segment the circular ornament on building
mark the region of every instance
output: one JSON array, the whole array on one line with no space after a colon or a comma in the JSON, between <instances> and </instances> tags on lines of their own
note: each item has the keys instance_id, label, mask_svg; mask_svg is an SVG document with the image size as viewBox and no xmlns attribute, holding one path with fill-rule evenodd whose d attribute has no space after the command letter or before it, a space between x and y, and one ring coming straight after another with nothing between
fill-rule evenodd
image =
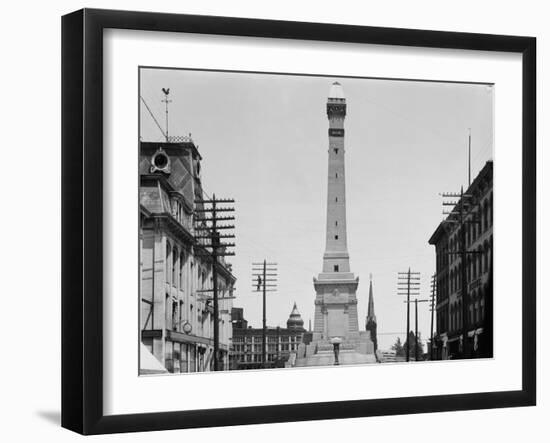
<instances>
[{"instance_id":1,"label":"circular ornament on building","mask_svg":"<svg viewBox=\"0 0 550 443\"><path fill-rule=\"evenodd\" d=\"M150 172L153 173L157 172L161 172L169 174L171 168L170 161L169 157L164 150L160 147L151 158L151 165Z\"/></svg>"},{"instance_id":2,"label":"circular ornament on building","mask_svg":"<svg viewBox=\"0 0 550 443\"><path fill-rule=\"evenodd\" d=\"M192 329L192 325L188 322L186 321L183 325L183 327L182 328L184 333L189 334L191 333Z\"/></svg>"}]
</instances>

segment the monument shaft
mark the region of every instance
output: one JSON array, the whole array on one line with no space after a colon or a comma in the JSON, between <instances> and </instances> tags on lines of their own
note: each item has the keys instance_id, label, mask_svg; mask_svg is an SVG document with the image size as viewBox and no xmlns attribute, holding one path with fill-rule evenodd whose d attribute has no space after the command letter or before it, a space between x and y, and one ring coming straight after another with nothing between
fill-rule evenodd
<instances>
[{"instance_id":1,"label":"monument shaft","mask_svg":"<svg viewBox=\"0 0 550 443\"><path fill-rule=\"evenodd\" d=\"M356 292L358 281L350 270L349 255L347 245L345 167L344 122L347 110L346 100L341 85L335 81L331 88L327 103L327 114L329 122L328 136L329 140L326 232L326 245L323 257L323 268L317 279L313 279L316 292L315 306L314 337L321 340L328 340L334 337L351 338L357 336L359 329L358 325Z\"/></svg>"}]
</instances>

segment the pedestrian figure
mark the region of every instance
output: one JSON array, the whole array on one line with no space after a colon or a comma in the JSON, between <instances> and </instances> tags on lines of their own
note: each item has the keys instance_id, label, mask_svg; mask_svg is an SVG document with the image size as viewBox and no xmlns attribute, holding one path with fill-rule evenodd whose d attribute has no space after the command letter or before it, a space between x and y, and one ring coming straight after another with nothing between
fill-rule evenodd
<instances>
[{"instance_id":1,"label":"pedestrian figure","mask_svg":"<svg viewBox=\"0 0 550 443\"><path fill-rule=\"evenodd\" d=\"M333 343L334 353L335 358L334 365L339 365L339 348L340 344L338 343Z\"/></svg>"}]
</instances>

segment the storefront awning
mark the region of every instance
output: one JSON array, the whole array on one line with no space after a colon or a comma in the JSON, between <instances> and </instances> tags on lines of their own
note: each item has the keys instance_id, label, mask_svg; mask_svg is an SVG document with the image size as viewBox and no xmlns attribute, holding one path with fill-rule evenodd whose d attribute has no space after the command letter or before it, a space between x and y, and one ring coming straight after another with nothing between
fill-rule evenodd
<instances>
[{"instance_id":1,"label":"storefront awning","mask_svg":"<svg viewBox=\"0 0 550 443\"><path fill-rule=\"evenodd\" d=\"M147 348L144 344L140 342L140 375L163 374L168 372L164 367L157 359Z\"/></svg>"}]
</instances>

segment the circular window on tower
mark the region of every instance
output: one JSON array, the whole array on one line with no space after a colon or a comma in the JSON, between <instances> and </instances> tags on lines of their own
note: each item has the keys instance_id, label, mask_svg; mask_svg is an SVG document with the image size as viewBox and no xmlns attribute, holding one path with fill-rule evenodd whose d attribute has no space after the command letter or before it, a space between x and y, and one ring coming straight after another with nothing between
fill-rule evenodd
<instances>
[{"instance_id":1,"label":"circular window on tower","mask_svg":"<svg viewBox=\"0 0 550 443\"><path fill-rule=\"evenodd\" d=\"M151 173L158 172L170 173L170 159L166 153L162 148L159 148L151 158Z\"/></svg>"}]
</instances>

